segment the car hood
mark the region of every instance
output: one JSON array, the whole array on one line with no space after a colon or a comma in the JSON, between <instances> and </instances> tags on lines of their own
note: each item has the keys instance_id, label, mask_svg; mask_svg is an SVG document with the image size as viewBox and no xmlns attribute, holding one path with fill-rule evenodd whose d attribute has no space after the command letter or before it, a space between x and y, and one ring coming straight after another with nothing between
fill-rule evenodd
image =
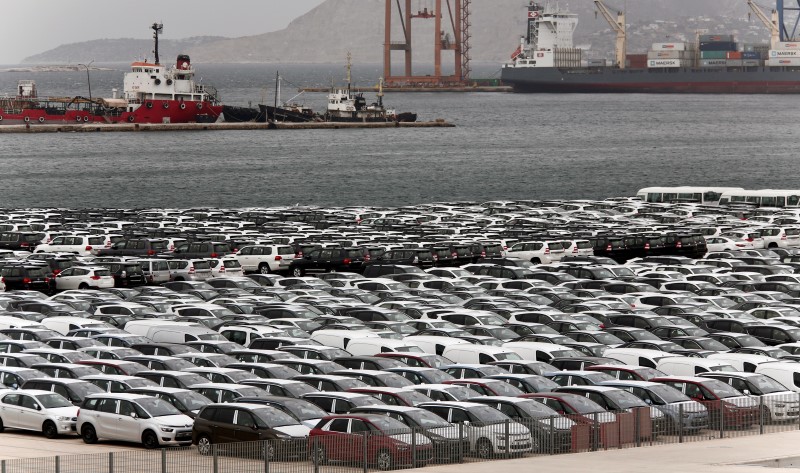
<instances>
[{"instance_id":1,"label":"car hood","mask_svg":"<svg viewBox=\"0 0 800 473\"><path fill-rule=\"evenodd\" d=\"M319 422L322 418L318 418L316 419L309 419L301 421L301 424L309 428L309 429L313 429Z\"/></svg>"},{"instance_id":2,"label":"car hood","mask_svg":"<svg viewBox=\"0 0 800 473\"><path fill-rule=\"evenodd\" d=\"M672 403L668 405L662 406L657 406L663 411L667 411L672 412L677 414L683 405L683 413L707 413L707 408L702 404L696 401L692 400L690 401L685 401Z\"/></svg>"},{"instance_id":3,"label":"car hood","mask_svg":"<svg viewBox=\"0 0 800 473\"><path fill-rule=\"evenodd\" d=\"M460 429L452 427L438 427L436 428L427 429L426 433L427 432L435 436L450 440L455 440L459 439L458 430ZM465 434L462 438L466 438Z\"/></svg>"},{"instance_id":4,"label":"car hood","mask_svg":"<svg viewBox=\"0 0 800 473\"><path fill-rule=\"evenodd\" d=\"M557 430L571 430L576 423L572 420L564 417L554 417L552 421L553 428ZM550 425L550 417L545 419L537 419L536 421L544 427L549 429Z\"/></svg>"},{"instance_id":5,"label":"car hood","mask_svg":"<svg viewBox=\"0 0 800 473\"><path fill-rule=\"evenodd\" d=\"M65 407L57 408L52 408L47 410L48 413L56 416L60 416L77 417L79 409L77 406L69 406Z\"/></svg>"},{"instance_id":6,"label":"car hood","mask_svg":"<svg viewBox=\"0 0 800 473\"><path fill-rule=\"evenodd\" d=\"M310 432L311 428L306 425L299 424L301 425L293 425L277 427L273 429L277 431L293 437L308 437Z\"/></svg>"},{"instance_id":7,"label":"car hood","mask_svg":"<svg viewBox=\"0 0 800 473\"><path fill-rule=\"evenodd\" d=\"M734 405L738 407L747 408L753 407L757 407L759 403L758 399L745 396L726 398L723 401Z\"/></svg>"},{"instance_id":8,"label":"car hood","mask_svg":"<svg viewBox=\"0 0 800 473\"><path fill-rule=\"evenodd\" d=\"M185 415L182 414L178 415L173 415L158 417L154 420L160 425L169 427L180 428L191 428L193 425L193 419Z\"/></svg>"}]
</instances>

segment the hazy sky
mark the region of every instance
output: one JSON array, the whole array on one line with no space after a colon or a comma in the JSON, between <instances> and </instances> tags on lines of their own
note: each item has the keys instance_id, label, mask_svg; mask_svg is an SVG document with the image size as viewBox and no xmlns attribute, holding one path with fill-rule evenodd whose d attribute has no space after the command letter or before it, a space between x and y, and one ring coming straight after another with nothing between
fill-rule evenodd
<instances>
[{"instance_id":1,"label":"hazy sky","mask_svg":"<svg viewBox=\"0 0 800 473\"><path fill-rule=\"evenodd\" d=\"M51 49L62 44L105 38L151 38L148 25L156 21L164 22L164 37L172 39L209 35L235 37L262 33L282 29L293 19L319 5L324 0L68 0L26 0L22 1L2 1L3 34L6 39L0 42L0 64L14 64L28 56Z\"/></svg>"}]
</instances>

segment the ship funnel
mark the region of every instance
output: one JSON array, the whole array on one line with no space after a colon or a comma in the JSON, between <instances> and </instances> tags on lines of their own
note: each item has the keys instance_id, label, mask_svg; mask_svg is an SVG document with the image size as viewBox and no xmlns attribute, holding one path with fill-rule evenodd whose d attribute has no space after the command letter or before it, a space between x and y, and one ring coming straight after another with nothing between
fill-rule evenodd
<instances>
[{"instance_id":1,"label":"ship funnel","mask_svg":"<svg viewBox=\"0 0 800 473\"><path fill-rule=\"evenodd\" d=\"M112 88L112 97L113 99L117 99L118 97L118 89L114 88Z\"/></svg>"},{"instance_id":2,"label":"ship funnel","mask_svg":"<svg viewBox=\"0 0 800 473\"><path fill-rule=\"evenodd\" d=\"M191 61L189 55L183 54L179 54L181 55L178 55L176 64L178 69L183 70L187 70L191 69Z\"/></svg>"}]
</instances>

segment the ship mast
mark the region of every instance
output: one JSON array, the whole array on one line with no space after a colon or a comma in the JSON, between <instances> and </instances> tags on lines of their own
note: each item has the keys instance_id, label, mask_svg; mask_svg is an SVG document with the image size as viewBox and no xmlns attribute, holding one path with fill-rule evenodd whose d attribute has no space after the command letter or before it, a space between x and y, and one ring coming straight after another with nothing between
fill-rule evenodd
<instances>
[{"instance_id":1,"label":"ship mast","mask_svg":"<svg viewBox=\"0 0 800 473\"><path fill-rule=\"evenodd\" d=\"M163 34L163 23L153 23L151 26L154 32L153 36L154 38L154 42L155 50L154 48L155 60L155 64L160 66L159 50L159 46L158 42L159 38L159 34Z\"/></svg>"},{"instance_id":2,"label":"ship mast","mask_svg":"<svg viewBox=\"0 0 800 473\"><path fill-rule=\"evenodd\" d=\"M348 86L348 93L352 92L351 91L351 62L352 56L350 52L348 52L347 57L346 68L347 74L346 78Z\"/></svg>"}]
</instances>

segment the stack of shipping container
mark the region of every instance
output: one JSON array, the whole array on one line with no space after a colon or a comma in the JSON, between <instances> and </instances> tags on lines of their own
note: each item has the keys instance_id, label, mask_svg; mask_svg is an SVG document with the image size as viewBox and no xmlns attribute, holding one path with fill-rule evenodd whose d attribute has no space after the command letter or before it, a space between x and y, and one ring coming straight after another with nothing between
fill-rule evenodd
<instances>
[{"instance_id":1,"label":"stack of shipping container","mask_svg":"<svg viewBox=\"0 0 800 473\"><path fill-rule=\"evenodd\" d=\"M769 50L769 57L766 63L767 66L785 67L788 66L800 66L800 42L781 42L776 44L774 49Z\"/></svg>"},{"instance_id":2,"label":"stack of shipping container","mask_svg":"<svg viewBox=\"0 0 800 473\"><path fill-rule=\"evenodd\" d=\"M752 44L737 44L733 35L700 35L697 43L654 43L647 55L647 68L681 68L690 67L713 68L742 67L759 67L764 65L764 58L769 54L771 58L790 59L791 65L800 65L800 43L779 43L785 47L780 51L770 50L768 45Z\"/></svg>"},{"instance_id":3,"label":"stack of shipping container","mask_svg":"<svg viewBox=\"0 0 800 473\"><path fill-rule=\"evenodd\" d=\"M696 54L694 45L687 43L654 43L651 50L647 54L647 68L676 68L693 67L695 64Z\"/></svg>"}]
</instances>

